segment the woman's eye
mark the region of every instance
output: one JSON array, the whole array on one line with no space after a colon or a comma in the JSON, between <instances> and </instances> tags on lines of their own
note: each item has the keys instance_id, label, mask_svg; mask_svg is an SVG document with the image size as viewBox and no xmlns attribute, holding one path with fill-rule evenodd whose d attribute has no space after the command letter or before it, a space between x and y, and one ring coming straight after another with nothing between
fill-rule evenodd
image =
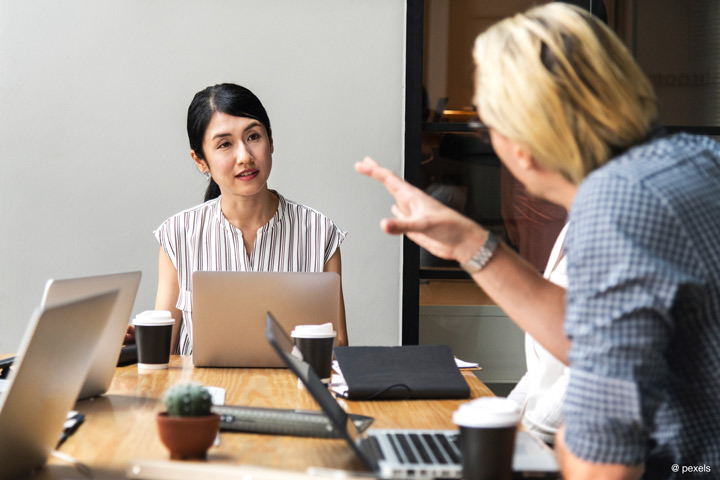
<instances>
[{"instance_id":1,"label":"woman's eye","mask_svg":"<svg viewBox=\"0 0 720 480\"><path fill-rule=\"evenodd\" d=\"M257 133L251 133L248 138L248 140L258 140L260 137L261 136Z\"/></svg>"},{"instance_id":2,"label":"woman's eye","mask_svg":"<svg viewBox=\"0 0 720 480\"><path fill-rule=\"evenodd\" d=\"M227 142L227 141L218 145L218 149L225 148L230 146L230 142Z\"/></svg>"}]
</instances>

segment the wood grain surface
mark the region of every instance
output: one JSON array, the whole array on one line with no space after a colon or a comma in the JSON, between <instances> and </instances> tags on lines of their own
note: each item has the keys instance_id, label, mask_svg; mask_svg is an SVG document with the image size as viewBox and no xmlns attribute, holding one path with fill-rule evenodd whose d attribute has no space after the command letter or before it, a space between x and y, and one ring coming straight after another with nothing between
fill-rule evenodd
<instances>
[{"instance_id":1,"label":"wood grain surface","mask_svg":"<svg viewBox=\"0 0 720 480\"><path fill-rule=\"evenodd\" d=\"M140 374L135 365L118 368L110 389L105 395L76 403L76 409L87 416L84 423L62 446L60 451L90 468L94 478L125 478L129 466L135 461L148 462L166 462L170 456L157 435L154 416L165 409L160 398L167 388L179 382L196 381L208 386L218 386L226 389L226 404L268 407L320 410L292 373L282 369L193 368L190 357L172 356L169 369ZM360 472L366 470L343 440L222 432L219 446L210 448L206 465L223 466L242 465L284 471L305 472L310 466ZM460 404L469 400L353 401L339 399L340 404L350 413L369 415L376 419L371 428L418 428L453 429L452 414ZM34 479L85 478L77 469L54 457ZM471 388L471 397L491 396L492 392L470 372L463 372Z\"/></svg>"}]
</instances>

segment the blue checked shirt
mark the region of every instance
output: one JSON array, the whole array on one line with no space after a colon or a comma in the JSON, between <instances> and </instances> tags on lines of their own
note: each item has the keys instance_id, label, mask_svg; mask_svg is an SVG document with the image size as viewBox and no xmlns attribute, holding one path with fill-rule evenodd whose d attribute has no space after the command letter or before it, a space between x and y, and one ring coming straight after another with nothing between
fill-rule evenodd
<instances>
[{"instance_id":1,"label":"blue checked shirt","mask_svg":"<svg viewBox=\"0 0 720 480\"><path fill-rule=\"evenodd\" d=\"M566 442L570 451L586 461L632 465L645 462L645 478L720 478L720 144L708 138L683 134L657 139L631 149L588 176L579 188L571 210L567 246L569 287L567 292L566 331L573 343L569 356L571 372L563 413L566 426Z\"/></svg>"}]
</instances>

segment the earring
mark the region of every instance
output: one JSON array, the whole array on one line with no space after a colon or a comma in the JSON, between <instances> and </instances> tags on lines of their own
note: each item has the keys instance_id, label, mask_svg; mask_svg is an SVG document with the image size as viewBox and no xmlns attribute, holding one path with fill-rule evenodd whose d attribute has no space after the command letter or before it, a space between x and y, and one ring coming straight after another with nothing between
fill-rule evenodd
<instances>
[{"instance_id":1,"label":"earring","mask_svg":"<svg viewBox=\"0 0 720 480\"><path fill-rule=\"evenodd\" d=\"M211 174L209 170L208 170L204 172L203 173L208 181L210 181L212 178Z\"/></svg>"}]
</instances>

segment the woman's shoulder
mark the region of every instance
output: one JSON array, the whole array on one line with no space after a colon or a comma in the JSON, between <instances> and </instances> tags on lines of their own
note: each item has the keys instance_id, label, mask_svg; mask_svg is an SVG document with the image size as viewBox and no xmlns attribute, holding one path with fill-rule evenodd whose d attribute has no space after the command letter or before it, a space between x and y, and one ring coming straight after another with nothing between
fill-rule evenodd
<instances>
[{"instance_id":1,"label":"woman's shoulder","mask_svg":"<svg viewBox=\"0 0 720 480\"><path fill-rule=\"evenodd\" d=\"M295 201L284 198L282 195L278 194L280 198L280 203L278 209L278 214L275 218L273 225L282 225L288 228L299 228L304 231L309 235L315 235L321 232L329 242L333 242L339 245L348 233L341 228L330 218L321 212L313 208Z\"/></svg>"},{"instance_id":2,"label":"woman's shoulder","mask_svg":"<svg viewBox=\"0 0 720 480\"><path fill-rule=\"evenodd\" d=\"M160 228L168 228L171 226L183 226L184 229L187 225L196 225L203 222L203 221L213 215L217 207L220 198L216 199L213 199L201 204L183 210L169 217L162 223Z\"/></svg>"},{"instance_id":3,"label":"woman's shoulder","mask_svg":"<svg viewBox=\"0 0 720 480\"><path fill-rule=\"evenodd\" d=\"M300 214L307 216L311 216L330 220L328 217L318 210L306 205L289 199L276 192L280 200L280 203L279 207L287 212L291 212L296 217Z\"/></svg>"}]
</instances>

